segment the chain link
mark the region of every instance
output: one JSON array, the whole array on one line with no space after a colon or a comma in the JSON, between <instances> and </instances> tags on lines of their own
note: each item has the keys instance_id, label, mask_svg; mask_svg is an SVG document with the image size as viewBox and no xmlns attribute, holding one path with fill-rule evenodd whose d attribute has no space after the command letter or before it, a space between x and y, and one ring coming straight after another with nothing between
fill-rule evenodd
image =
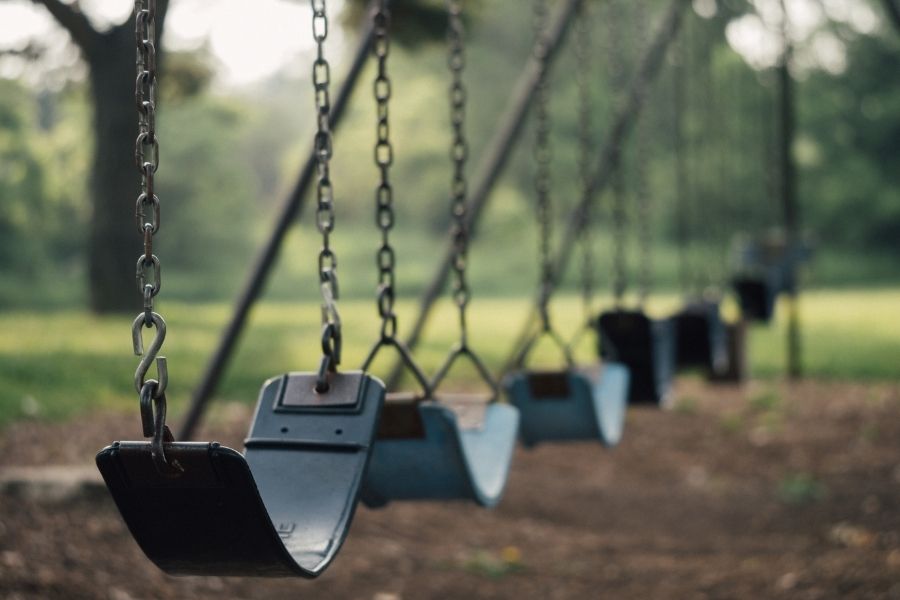
<instances>
[{"instance_id":1,"label":"chain link","mask_svg":"<svg viewBox=\"0 0 900 600\"><path fill-rule=\"evenodd\" d=\"M594 294L594 277L595 271L592 230L594 217L592 209L593 202L589 201L591 182L592 136L591 103L591 22L588 2L582 2L579 6L579 11L575 24L575 34L576 82L578 89L579 115L579 146L578 169L580 178L582 203L584 207L579 234L582 250L581 279L583 308L586 319L591 320Z\"/></svg>"},{"instance_id":2,"label":"chain link","mask_svg":"<svg viewBox=\"0 0 900 600\"><path fill-rule=\"evenodd\" d=\"M160 342L140 361L135 377L140 393L147 393L142 388L148 385L154 399L164 398L167 379L161 372L158 381L144 379L164 340L165 321L154 311L154 299L161 290L161 263L153 248L154 237L160 230L160 201L155 192L155 175L159 165L160 151L156 125L157 58L156 53L156 0L135 0L135 38L136 56L135 103L138 115L138 133L134 146L134 163L141 177L140 191L135 204L135 225L142 238L143 250L136 263L136 283L143 300L143 313L136 322L137 327L156 328ZM164 358L158 357L164 364Z\"/></svg>"},{"instance_id":3,"label":"chain link","mask_svg":"<svg viewBox=\"0 0 900 600\"><path fill-rule=\"evenodd\" d=\"M330 162L333 152L333 140L330 125L331 102L330 97L330 65L325 58L324 49L329 27L325 0L310 0L312 11L312 32L317 51L312 70L317 129L314 138L314 148L317 165L316 203L316 226L322 237L322 245L318 257L318 270L322 299L322 346L323 354L316 390L321 393L328 390L327 372L334 372L340 363L342 342L341 321L336 302L339 297L339 290L337 274L337 258L330 246L330 235L334 228L335 220L333 187L330 177Z\"/></svg>"},{"instance_id":4,"label":"chain link","mask_svg":"<svg viewBox=\"0 0 900 600\"><path fill-rule=\"evenodd\" d=\"M397 328L397 318L394 311L395 289L395 252L390 243L389 235L395 221L393 205L393 188L389 179L389 173L393 160L393 150L390 140L389 113L389 102L391 95L391 83L387 71L387 63L390 47L389 31L390 17L385 0L379 0L373 16L374 34L372 49L377 61L377 73L373 87L377 116L376 135L377 139L374 150L374 161L380 173L380 181L375 194L375 221L382 233L381 244L376 253L376 261L378 268L378 285L377 306L379 315L382 319L381 338L386 341L394 340Z\"/></svg>"},{"instance_id":5,"label":"chain link","mask_svg":"<svg viewBox=\"0 0 900 600\"><path fill-rule=\"evenodd\" d=\"M548 13L546 0L536 0L533 5L534 49L534 57L539 65L539 75L536 89L535 108L535 140L533 152L535 164L534 184L536 195L536 216L539 229L540 291L538 306L543 330L548 332L551 328L548 306L553 282L553 267L551 254L552 212L550 193L551 180L550 175L550 166L552 155L550 144L549 109L549 87L547 79L547 43L545 37Z\"/></svg>"},{"instance_id":6,"label":"chain link","mask_svg":"<svg viewBox=\"0 0 900 600\"><path fill-rule=\"evenodd\" d=\"M467 181L465 171L469 150L464 128L466 111L467 92L463 82L465 59L463 39L464 35L461 0L448 0L448 26L447 30L448 52L447 62L451 73L451 84L449 90L452 139L450 155L453 165L453 172L450 191L452 227L453 251L452 269L454 273L453 297L459 311L462 343L465 347L467 337L466 309L471 296L466 278L467 257L469 240L467 218Z\"/></svg>"}]
</instances>

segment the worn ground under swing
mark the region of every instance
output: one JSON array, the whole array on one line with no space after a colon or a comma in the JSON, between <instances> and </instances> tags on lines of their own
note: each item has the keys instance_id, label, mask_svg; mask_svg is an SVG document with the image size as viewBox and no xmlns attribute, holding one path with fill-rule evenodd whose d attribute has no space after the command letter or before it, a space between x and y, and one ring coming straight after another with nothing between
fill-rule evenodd
<instances>
[{"instance_id":1,"label":"worn ground under swing","mask_svg":"<svg viewBox=\"0 0 900 600\"><path fill-rule=\"evenodd\" d=\"M394 598L900 598L900 384L786 383L753 382L740 390L686 380L679 383L677 405L672 411L632 410L622 446L610 452L591 444L541 447L532 451L518 450L506 497L499 508L490 512L461 504L398 504L376 512L360 508L344 550L326 574L317 581L166 577L141 555L104 491L92 485L75 494L6 483L0 499L0 598L106 598L353 598L386 600ZM0 433L0 467L84 464L116 433L137 435L136 415L102 415L54 424L21 421ZM218 440L239 445L250 412L247 407L232 405L220 409L208 426Z\"/></svg>"}]
</instances>

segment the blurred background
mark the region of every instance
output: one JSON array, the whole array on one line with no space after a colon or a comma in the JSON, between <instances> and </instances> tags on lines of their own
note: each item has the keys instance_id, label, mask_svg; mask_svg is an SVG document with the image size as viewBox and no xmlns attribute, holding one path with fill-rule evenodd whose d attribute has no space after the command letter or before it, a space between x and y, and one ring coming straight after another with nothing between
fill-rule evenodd
<instances>
[{"instance_id":1,"label":"blurred background","mask_svg":"<svg viewBox=\"0 0 900 600\"><path fill-rule=\"evenodd\" d=\"M107 74L132 75L131 55L111 52L113 35L132 9L126 0L86 0L68 5L78 27L93 29L107 44L90 59L41 2L0 2L0 102L3 114L0 225L0 302L4 320L1 418L22 417L24 397L52 413L73 410L73 403L35 387L51 364L65 381L110 368L101 396L127 394L129 347L124 317L141 309L133 283L133 255L140 250L140 237L129 225L139 177L129 166L136 123L130 87ZM163 207L164 228L155 240L166 278L156 306L173 321L168 346L175 390L188 390L249 271L307 155L314 126L310 66L314 51L305 3L268 0L254 4L181 0L166 13L159 95L161 162L156 184ZM807 367L814 376L893 377L897 338L854 321L877 313L866 308L869 302L891 303L900 275L896 259L900 234L898 147L898 27L878 0L789 1L797 123L793 149L801 230L817 249L802 282L809 289ZM653 84L638 129L624 145L626 180L639 170L651 197L653 299L676 298L679 289L678 210L689 213L691 260L706 284L727 292L729 250L735 234L757 236L783 225L779 193L776 67L781 47L779 2L695 1L682 31L683 69L673 68L671 55ZM397 220L395 232L402 333L443 252L449 217L448 104L441 5L422 0L395 5L391 113ZM370 63L336 133L334 171L338 225L334 239L347 318L359 320L347 335L352 364L376 332L373 200L377 171L371 159L375 132ZM512 326L534 292L538 273L533 204L532 132L523 131L477 225L470 275L475 315L491 315L498 305ZM315 365L299 343L318 320L315 257L319 240L305 212L287 240L263 297L264 307L240 347L267 356L266 367L221 388L232 398L252 398L264 372ZM476 166L530 53L532 16L515 2L474 2L468 15L469 172ZM641 25L634 6L599 3L591 20L593 52L589 66L596 148L603 144L617 100L665 6L649 2L650 21ZM575 59L570 44L562 50L551 74L552 185L558 233L579 196ZM335 86L344 77L364 13L362 4L335 2L328 49ZM609 297L612 259L609 199L600 200L594 239L600 307ZM689 202L679 209L673 143L673 79L680 70L685 99L682 118ZM770 328L754 336L754 372L760 376L781 373L781 338ZM483 339L497 368L507 340L494 329ZM93 339L94 354L58 357L86 337ZM629 270L638 272L638 240L629 235ZM575 291L578 269L569 269L563 291ZM854 353L837 352L830 340L861 347ZM642 135L648 149L637 162L634 139ZM261 334L269 315L279 335Z\"/></svg>"},{"instance_id":2,"label":"blurred background","mask_svg":"<svg viewBox=\"0 0 900 600\"><path fill-rule=\"evenodd\" d=\"M798 413L785 409L794 388L785 387L787 316L782 306L771 325L749 330L750 387L724 392L742 409L723 415L709 404L712 392L690 377L678 395L681 414L707 417L723 438L744 430L750 448L761 435L784 436L784 453L793 456L788 432L799 432L819 396L869 409L871 397L886 402L848 433L854 441L876 434L862 428L896 412L900 360L900 9L895 0L788 0L786 37L780 0L692 0L676 42L652 83L638 125L622 145L624 193L629 200L644 192L650 200L650 312L670 313L687 291L679 270L686 260L699 287L724 298L723 313L733 319L739 313L729 290L735 240L782 230L778 68L788 39L796 125L791 146L801 235L815 251L800 271L800 322L803 376ZM142 248L132 213L140 181L131 161L138 120L134 104L133 4L127 0L0 0L0 433L5 448L61 435L66 423L103 423L101 445L85 444L82 462L109 440L123 437L116 424L137 422L130 326L143 304L134 284L134 263ZM162 226L154 244L165 274L156 307L168 321L169 405L173 421L181 418L246 280L310 151L315 124L311 71L315 50L307 2L273 0L159 0L165 6L158 96L160 151L157 191L162 203ZM395 0L390 66L392 138L400 333L408 333L420 300L445 252L450 221L450 130L444 6L439 0ZM477 224L470 259L472 341L495 372L501 369L533 302L539 274L534 204L533 124L529 118ZM319 293L315 258L320 244L308 202L288 237L214 397L211 428L230 432L231 416L245 417L263 380L280 372L315 369L319 359ZM376 185L374 63L369 60L335 135L332 171L338 216L333 242L338 255L347 368L356 368L377 336L374 191ZM519 0L483 0L466 2L469 172L473 176L532 52L532 11ZM616 109L669 2L590 1L588 77L595 153L607 141ZM554 249L580 196L577 64L571 41L565 42L549 74ZM344 79L367 13L362 0L331 0L327 51L334 89ZM597 310L612 306L613 238L610 194L597 202L593 240ZM447 298L439 302L415 354L432 373L456 337L454 309ZM566 336L583 324L574 260L551 307ZM800 505L819 501L820 476L807 464L770 475L780 495L799 489ZM510 553L465 554L463 572L486 577L523 561ZM639 210L632 200L627 205L629 294L635 294L643 243L633 227ZM57 452L13 452L7 463L67 462ZM676 152L675 118L681 119L681 165ZM647 423L648 431L667 431L658 414ZM890 570L878 591L897 590ZM896 539L884 550L900 565ZM688 244L680 237L679 222L690 225ZM680 84L685 105L672 100ZM718 439L696 452L714 452ZM375 369L386 375L389 360Z\"/></svg>"}]
</instances>

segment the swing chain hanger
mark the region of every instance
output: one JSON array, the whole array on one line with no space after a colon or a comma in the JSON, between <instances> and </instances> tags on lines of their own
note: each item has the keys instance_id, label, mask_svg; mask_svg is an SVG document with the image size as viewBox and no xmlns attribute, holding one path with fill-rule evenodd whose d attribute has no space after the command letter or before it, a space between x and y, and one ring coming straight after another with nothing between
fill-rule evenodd
<instances>
[{"instance_id":1,"label":"swing chain hanger","mask_svg":"<svg viewBox=\"0 0 900 600\"><path fill-rule=\"evenodd\" d=\"M594 275L595 267L592 230L594 214L591 208L594 203L585 201L591 193L592 139L591 96L590 84L591 60L591 25L588 2L582 2L578 8L578 17L575 22L575 35L576 83L578 88L579 116L579 146L578 169L581 182L581 191L583 210L580 216L580 227L578 231L582 247L581 277L583 306L586 326L590 326L593 320L592 311L594 292Z\"/></svg>"},{"instance_id":2,"label":"swing chain hanger","mask_svg":"<svg viewBox=\"0 0 900 600\"><path fill-rule=\"evenodd\" d=\"M135 354L142 357L135 374L135 387L141 396L151 391L153 400L163 400L168 380L165 358L158 355L165 337L166 325L164 319L154 311L154 299L161 289L161 262L154 253L153 241L160 228L160 201L155 192L155 175L159 165L160 151L156 127L157 58L156 53L156 0L135 0L135 35L136 57L135 102L138 115L138 133L134 146L134 163L141 176L141 188L135 204L135 224L143 240L143 251L136 262L136 282L143 299L143 311L135 320L132 328L133 348ZM144 354L141 333L141 327L156 328L156 337L148 352ZM158 371L158 380L146 380L146 375L155 360Z\"/></svg>"},{"instance_id":3,"label":"swing chain hanger","mask_svg":"<svg viewBox=\"0 0 900 600\"><path fill-rule=\"evenodd\" d=\"M317 129L314 139L314 150L317 164L316 207L316 226L322 237L322 246L318 258L318 272L322 297L322 347L323 355L318 373L316 391L323 394L329 390L328 373L334 372L340 363L342 343L341 321L336 302L339 296L337 272L337 258L330 246L330 238L335 222L333 186L330 177L330 162L333 152L333 139L329 123L331 109L330 90L330 65L323 54L329 26L325 0L310 0L312 11L312 32L317 48L317 55L313 63L312 76L317 122Z\"/></svg>"},{"instance_id":4,"label":"swing chain hanger","mask_svg":"<svg viewBox=\"0 0 900 600\"><path fill-rule=\"evenodd\" d=\"M549 117L549 86L547 82L546 43L544 37L547 24L547 8L545 0L537 0L534 4L534 25L535 45L534 56L539 64L539 79L537 90L535 110L536 122L534 153L535 167L534 183L537 203L536 211L539 228L539 255L541 263L540 288L538 307L543 331L551 331L549 308L549 302L553 284L553 266L550 254L552 221L550 198L550 165L552 157L550 146Z\"/></svg>"},{"instance_id":5,"label":"swing chain hanger","mask_svg":"<svg viewBox=\"0 0 900 600\"><path fill-rule=\"evenodd\" d=\"M395 295L395 268L396 256L389 237L395 222L393 202L393 188L389 178L390 168L393 162L393 149L390 139L389 114L389 102L392 91L391 81L387 73L387 64L390 48L389 31L390 17L385 0L380 0L376 5L373 16L374 34L372 49L377 61L377 73L373 86L373 94L376 102L377 118L376 134L377 139L374 151L374 161L380 173L380 181L376 191L376 206L375 221L382 234L381 243L376 257L379 274L377 302L378 313L382 320L381 339L385 341L394 340L397 332L397 317L394 309Z\"/></svg>"},{"instance_id":6,"label":"swing chain hanger","mask_svg":"<svg viewBox=\"0 0 900 600\"><path fill-rule=\"evenodd\" d=\"M449 94L451 109L450 113L453 136L450 152L454 167L451 188L451 214L454 221L452 232L454 251L452 266L455 276L453 288L453 298L458 308L461 327L461 344L466 347L467 339L466 308L471 297L466 278L467 255L469 238L467 219L467 182L465 172L465 167L469 151L464 129L467 94L463 81L463 73L465 62L463 39L464 29L461 13L461 0L448 0L448 63L452 78Z\"/></svg>"}]
</instances>

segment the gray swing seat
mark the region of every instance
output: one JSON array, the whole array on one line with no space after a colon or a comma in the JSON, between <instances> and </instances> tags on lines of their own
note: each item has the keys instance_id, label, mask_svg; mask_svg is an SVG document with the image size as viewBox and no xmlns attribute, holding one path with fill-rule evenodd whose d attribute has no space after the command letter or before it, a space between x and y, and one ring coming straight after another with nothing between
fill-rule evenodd
<instances>
[{"instance_id":1,"label":"gray swing seat","mask_svg":"<svg viewBox=\"0 0 900 600\"><path fill-rule=\"evenodd\" d=\"M268 380L263 386L244 455L215 443L164 443L167 462L180 467L180 472L162 473L156 468L150 442L117 442L98 453L96 462L127 526L144 553L166 573L176 575L258 576L315 578L323 572L336 555L345 538L356 507L384 397L383 383L358 371L330 375L330 390L320 395L314 391L317 374L290 374Z\"/></svg>"},{"instance_id":2,"label":"gray swing seat","mask_svg":"<svg viewBox=\"0 0 900 600\"><path fill-rule=\"evenodd\" d=\"M598 440L607 447L615 446L621 439L627 406L630 375L627 367L620 363L605 363L602 367L556 371L521 371L508 376L503 382L509 401L521 411L520 438L524 446L531 447L541 442L556 441Z\"/></svg>"},{"instance_id":3,"label":"gray swing seat","mask_svg":"<svg viewBox=\"0 0 900 600\"><path fill-rule=\"evenodd\" d=\"M378 438L375 442L362 493L362 500L369 507L380 507L393 500L471 500L485 507L494 507L501 498L509 473L519 421L518 411L511 406L493 402L486 404L480 424L463 423L460 415L445 404L471 407L484 396L462 395L444 395L438 400L425 400L411 394L388 394Z\"/></svg>"}]
</instances>

